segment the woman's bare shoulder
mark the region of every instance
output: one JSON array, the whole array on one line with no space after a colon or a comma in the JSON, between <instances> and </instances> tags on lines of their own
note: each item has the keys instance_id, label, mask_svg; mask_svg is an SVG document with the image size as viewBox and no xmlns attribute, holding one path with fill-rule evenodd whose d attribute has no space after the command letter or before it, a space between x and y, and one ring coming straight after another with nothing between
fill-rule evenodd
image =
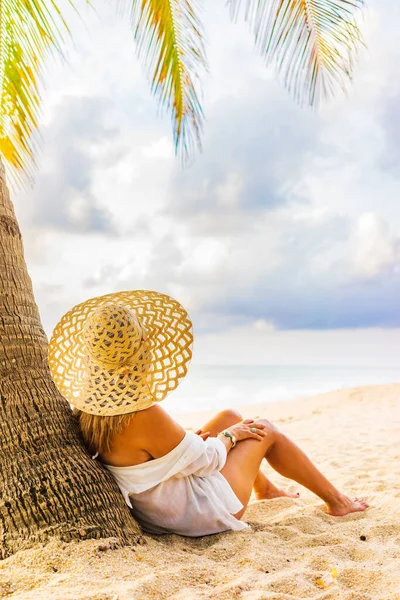
<instances>
[{"instance_id":1,"label":"woman's bare shoulder","mask_svg":"<svg viewBox=\"0 0 400 600\"><path fill-rule=\"evenodd\" d=\"M143 441L143 447L155 458L165 455L180 443L184 437L186 432L182 426L174 420L164 408L157 403L146 409L138 412L133 422L136 432Z\"/></svg>"},{"instance_id":2,"label":"woman's bare shoulder","mask_svg":"<svg viewBox=\"0 0 400 600\"><path fill-rule=\"evenodd\" d=\"M141 425L145 427L152 424L160 424L170 422L175 422L169 413L158 403L154 403L153 405L146 409L138 411L135 416L136 417L136 421L140 421Z\"/></svg>"}]
</instances>

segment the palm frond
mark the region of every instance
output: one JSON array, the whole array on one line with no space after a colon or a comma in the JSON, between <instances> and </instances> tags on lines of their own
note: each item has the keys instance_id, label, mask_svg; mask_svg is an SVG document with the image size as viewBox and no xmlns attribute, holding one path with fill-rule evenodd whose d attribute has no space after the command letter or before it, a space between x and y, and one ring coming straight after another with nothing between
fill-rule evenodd
<instances>
[{"instance_id":1,"label":"palm frond","mask_svg":"<svg viewBox=\"0 0 400 600\"><path fill-rule=\"evenodd\" d=\"M286 86L300 103L307 102L311 105L317 105L319 100L333 95L337 85L345 90L348 82L352 77L354 59L362 42L362 37L355 19L356 12L363 6L364 0L244 0L228 0L232 17L236 18L245 3L245 19L249 22L254 34L256 45L268 63L274 63L283 77Z\"/></svg>"},{"instance_id":2,"label":"palm frond","mask_svg":"<svg viewBox=\"0 0 400 600\"><path fill-rule=\"evenodd\" d=\"M38 76L40 67L48 51L53 48L59 48L62 37L62 33L66 31L66 25L54 0L0 0L0 154L11 167L13 176L19 179L22 172L29 175L34 165L35 143L33 133L37 127L39 103Z\"/></svg>"},{"instance_id":3,"label":"palm frond","mask_svg":"<svg viewBox=\"0 0 400 600\"><path fill-rule=\"evenodd\" d=\"M171 111L176 152L181 155L183 162L187 162L193 155L195 147L201 148L201 135L204 118L199 93L199 82L202 72L207 71L207 62L202 37L202 28L198 15L197 0L131 0L131 17L134 35L138 45L139 55L143 60L152 82L152 91L158 96L161 106Z\"/></svg>"}]
</instances>

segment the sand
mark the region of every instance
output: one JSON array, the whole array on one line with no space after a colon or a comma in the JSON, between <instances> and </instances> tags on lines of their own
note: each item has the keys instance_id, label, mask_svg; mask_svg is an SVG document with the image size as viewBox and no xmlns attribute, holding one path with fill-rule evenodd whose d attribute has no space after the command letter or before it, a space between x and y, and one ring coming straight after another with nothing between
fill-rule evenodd
<instances>
[{"instance_id":1,"label":"sand","mask_svg":"<svg viewBox=\"0 0 400 600\"><path fill-rule=\"evenodd\" d=\"M365 512L338 518L329 516L321 510L321 501L302 487L300 500L284 498L251 502L243 518L253 527L251 531L231 532L195 539L172 536L145 536L147 544L130 548L115 548L112 540L107 542L91 541L69 544L53 541L46 546L20 552L0 563L0 597L22 600L50 599L121 600L170 598L176 600L209 599L277 600L332 599L355 600L400 600L400 384L344 390L294 402L260 405L243 408L244 417L263 416L272 419L308 453L328 477L351 496L365 496L372 506ZM332 566L337 568L338 576L329 588L321 589L316 582ZM198 428L209 414L192 415L179 418L185 427ZM292 483L275 474L266 463L262 469L278 484L288 487Z\"/></svg>"}]
</instances>

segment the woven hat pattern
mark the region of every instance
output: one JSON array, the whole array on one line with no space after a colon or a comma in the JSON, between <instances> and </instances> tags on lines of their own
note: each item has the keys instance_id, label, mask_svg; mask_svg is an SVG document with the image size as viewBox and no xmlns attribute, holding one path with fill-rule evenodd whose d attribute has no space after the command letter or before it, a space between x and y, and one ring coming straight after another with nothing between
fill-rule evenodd
<instances>
[{"instance_id":1,"label":"woven hat pattern","mask_svg":"<svg viewBox=\"0 0 400 600\"><path fill-rule=\"evenodd\" d=\"M191 322L184 308L169 296L155 292L139 290L131 292L121 292L91 299L76 306L64 315L56 327L49 344L49 365L53 379L63 396L73 405L85 412L105 416L123 414L145 409L153 403L163 400L168 393L176 388L187 373L187 369L192 356L193 335Z\"/></svg>"},{"instance_id":2,"label":"woven hat pattern","mask_svg":"<svg viewBox=\"0 0 400 600\"><path fill-rule=\"evenodd\" d=\"M89 316L85 324L83 334L87 350L92 357L99 362L113 365L127 362L140 348L143 335L143 330L134 312L122 305L114 304L108 304L100 307Z\"/></svg>"}]
</instances>

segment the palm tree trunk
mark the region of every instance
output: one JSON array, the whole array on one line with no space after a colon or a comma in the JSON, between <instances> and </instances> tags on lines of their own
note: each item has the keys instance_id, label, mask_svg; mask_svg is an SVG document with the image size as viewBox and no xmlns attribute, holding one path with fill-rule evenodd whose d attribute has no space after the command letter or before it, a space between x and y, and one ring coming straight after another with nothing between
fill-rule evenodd
<instances>
[{"instance_id":1,"label":"palm tree trunk","mask_svg":"<svg viewBox=\"0 0 400 600\"><path fill-rule=\"evenodd\" d=\"M0 558L4 558L20 549L25 548L54 536L65 541L74 539L116 537L123 544L135 544L142 535L111 475L90 457L83 446L68 403L58 392L51 379L47 362L47 339L42 327L24 257L21 236L6 184L4 167L0 161Z\"/></svg>"}]
</instances>

